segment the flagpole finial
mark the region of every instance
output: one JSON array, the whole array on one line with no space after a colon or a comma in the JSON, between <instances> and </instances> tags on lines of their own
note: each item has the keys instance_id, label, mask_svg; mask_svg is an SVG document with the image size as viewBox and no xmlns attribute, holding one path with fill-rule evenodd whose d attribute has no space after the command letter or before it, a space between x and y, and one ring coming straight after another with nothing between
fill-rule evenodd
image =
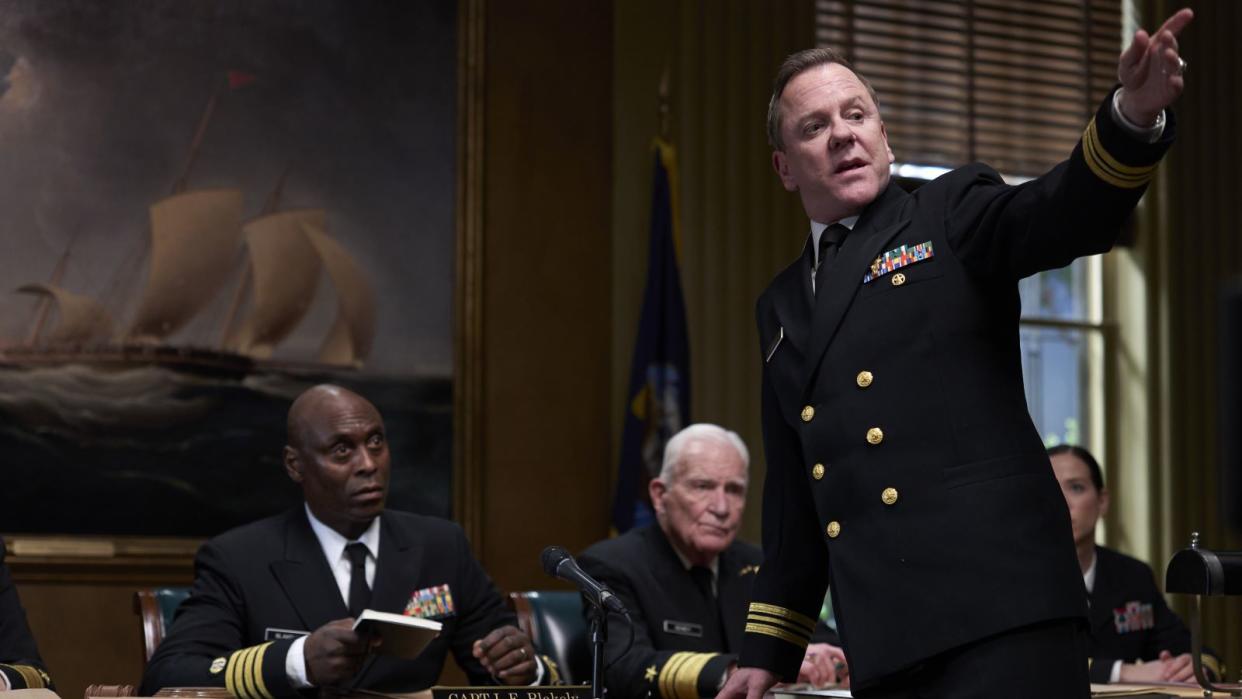
<instances>
[{"instance_id":1,"label":"flagpole finial","mask_svg":"<svg viewBox=\"0 0 1242 699\"><path fill-rule=\"evenodd\" d=\"M669 94L670 71L668 65L666 64L662 73L658 89L658 106L659 132L661 139L668 140L669 124L671 112Z\"/></svg>"}]
</instances>

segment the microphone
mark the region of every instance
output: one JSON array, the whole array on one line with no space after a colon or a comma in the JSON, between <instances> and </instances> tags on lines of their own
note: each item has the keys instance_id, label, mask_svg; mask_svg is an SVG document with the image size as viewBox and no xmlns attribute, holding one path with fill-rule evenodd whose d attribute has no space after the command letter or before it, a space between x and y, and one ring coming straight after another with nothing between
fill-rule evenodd
<instances>
[{"instance_id":1,"label":"microphone","mask_svg":"<svg viewBox=\"0 0 1242 699\"><path fill-rule=\"evenodd\" d=\"M597 581L581 569L573 558L564 548L557 546L548 546L542 553L541 558L543 570L550 576L573 583L590 602L597 607L628 616L628 611L619 598L605 586Z\"/></svg>"}]
</instances>

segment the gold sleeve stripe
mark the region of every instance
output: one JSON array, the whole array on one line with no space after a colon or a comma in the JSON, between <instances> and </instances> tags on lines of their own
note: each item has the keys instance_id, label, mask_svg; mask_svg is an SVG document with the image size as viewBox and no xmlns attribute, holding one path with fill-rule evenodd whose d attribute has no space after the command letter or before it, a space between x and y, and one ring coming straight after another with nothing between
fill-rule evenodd
<instances>
[{"instance_id":1,"label":"gold sleeve stripe","mask_svg":"<svg viewBox=\"0 0 1242 699\"><path fill-rule=\"evenodd\" d=\"M1218 658L1204 652L1201 656L1201 661L1204 668L1210 671L1214 674L1217 681L1224 681L1224 669Z\"/></svg>"},{"instance_id":2,"label":"gold sleeve stripe","mask_svg":"<svg viewBox=\"0 0 1242 699\"><path fill-rule=\"evenodd\" d=\"M45 676L40 670L32 666L26 665L1 664L0 666L8 668L20 675L25 683L25 688L35 689L40 688L44 688L47 684L44 680Z\"/></svg>"},{"instance_id":3,"label":"gold sleeve stripe","mask_svg":"<svg viewBox=\"0 0 1242 699\"><path fill-rule=\"evenodd\" d=\"M750 613L746 620L750 622L762 623L782 627L798 635L808 639L812 636L812 631L807 631L802 625L778 617L774 617L755 613Z\"/></svg>"},{"instance_id":4,"label":"gold sleeve stripe","mask_svg":"<svg viewBox=\"0 0 1242 699\"><path fill-rule=\"evenodd\" d=\"M556 662L546 655L541 655L540 657L547 671L549 683L555 685L561 684L562 680L558 666Z\"/></svg>"},{"instance_id":5,"label":"gold sleeve stripe","mask_svg":"<svg viewBox=\"0 0 1242 699\"><path fill-rule=\"evenodd\" d=\"M244 692L249 699L260 699L256 687L254 680L254 659L258 651L258 647L251 647L242 659L240 672L241 686Z\"/></svg>"},{"instance_id":6,"label":"gold sleeve stripe","mask_svg":"<svg viewBox=\"0 0 1242 699\"><path fill-rule=\"evenodd\" d=\"M270 642L236 651L230 655L225 674L226 688L230 694L239 699L275 699L268 690L262 677L262 660Z\"/></svg>"},{"instance_id":7,"label":"gold sleeve stripe","mask_svg":"<svg viewBox=\"0 0 1242 699\"><path fill-rule=\"evenodd\" d=\"M660 695L665 699L677 699L675 695L672 680L677 666L684 662L687 657L691 653L679 652L672 655L667 659L661 668L658 679L658 684Z\"/></svg>"},{"instance_id":8,"label":"gold sleeve stripe","mask_svg":"<svg viewBox=\"0 0 1242 699\"><path fill-rule=\"evenodd\" d=\"M679 674L675 680L681 699L696 699L699 695L698 689L699 677L703 669L715 655L710 653L700 653L693 656L682 665Z\"/></svg>"},{"instance_id":9,"label":"gold sleeve stripe","mask_svg":"<svg viewBox=\"0 0 1242 699\"><path fill-rule=\"evenodd\" d=\"M816 621L798 612L780 606L756 602L752 602L749 608L749 612L754 613L758 613L781 617L800 624L805 627L808 631L813 631L816 625Z\"/></svg>"},{"instance_id":10,"label":"gold sleeve stripe","mask_svg":"<svg viewBox=\"0 0 1242 699\"><path fill-rule=\"evenodd\" d=\"M792 634L778 627L765 624L753 623L748 623L745 628L745 632L768 635L783 640L804 649L808 646L808 639Z\"/></svg>"},{"instance_id":11,"label":"gold sleeve stripe","mask_svg":"<svg viewBox=\"0 0 1242 699\"><path fill-rule=\"evenodd\" d=\"M1119 175L1135 177L1145 175L1156 168L1156 164L1137 166L1128 166L1117 160L1103 148L1100 142L1096 121L1093 117L1086 130L1085 137L1090 139L1095 146L1094 150L1101 158L1102 162Z\"/></svg>"},{"instance_id":12,"label":"gold sleeve stripe","mask_svg":"<svg viewBox=\"0 0 1242 699\"><path fill-rule=\"evenodd\" d=\"M226 678L226 688L230 694L239 699L251 699L242 686L242 669L244 662L244 658L251 652L252 648L244 648L231 654L229 658L225 674Z\"/></svg>"},{"instance_id":13,"label":"gold sleeve stripe","mask_svg":"<svg viewBox=\"0 0 1242 699\"><path fill-rule=\"evenodd\" d=\"M1083 134L1082 147L1086 163L1093 173L1102 180L1116 187L1126 189L1139 187L1145 184L1151 179L1156 168L1155 164L1139 167L1127 166L1114 159L1100 144L1095 120L1093 119Z\"/></svg>"},{"instance_id":14,"label":"gold sleeve stripe","mask_svg":"<svg viewBox=\"0 0 1242 699\"><path fill-rule=\"evenodd\" d=\"M253 677L258 689L259 695L265 699L274 699L273 695L269 691L266 686L263 676L263 661L266 651L272 644L266 643L258 647L257 651L253 654L254 660L254 666Z\"/></svg>"},{"instance_id":15,"label":"gold sleeve stripe","mask_svg":"<svg viewBox=\"0 0 1242 699\"><path fill-rule=\"evenodd\" d=\"M666 699L698 699L698 678L703 669L716 654L710 653L678 652L671 655L661 668L658 680L660 695Z\"/></svg>"}]
</instances>

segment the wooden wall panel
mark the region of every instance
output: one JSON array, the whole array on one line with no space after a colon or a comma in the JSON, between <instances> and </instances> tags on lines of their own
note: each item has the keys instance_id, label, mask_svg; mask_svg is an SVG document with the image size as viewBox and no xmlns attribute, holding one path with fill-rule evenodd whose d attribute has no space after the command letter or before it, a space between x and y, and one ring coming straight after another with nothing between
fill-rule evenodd
<instances>
[{"instance_id":1,"label":"wooden wall panel","mask_svg":"<svg viewBox=\"0 0 1242 699\"><path fill-rule=\"evenodd\" d=\"M187 585L192 582L192 562L188 553L196 544L185 541L178 546L186 550L184 555L162 556L121 555L101 557L10 555L7 560L41 654L62 697L78 699L89 684L139 684L143 668L143 650L140 619L133 611L133 595L141 587Z\"/></svg>"},{"instance_id":2,"label":"wooden wall panel","mask_svg":"<svg viewBox=\"0 0 1242 699\"><path fill-rule=\"evenodd\" d=\"M555 586L538 567L541 548L555 543L576 551L607 534L609 473L610 255L612 3L553 0L539 3L487 2L485 40L482 228L483 232L481 462L476 503L482 519L474 544L499 585L508 590Z\"/></svg>"}]
</instances>

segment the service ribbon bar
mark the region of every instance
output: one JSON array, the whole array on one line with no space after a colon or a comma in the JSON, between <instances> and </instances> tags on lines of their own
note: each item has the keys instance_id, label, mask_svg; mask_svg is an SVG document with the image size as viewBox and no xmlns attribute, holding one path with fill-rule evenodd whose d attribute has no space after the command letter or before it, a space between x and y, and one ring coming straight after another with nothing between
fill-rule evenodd
<instances>
[{"instance_id":1,"label":"service ribbon bar","mask_svg":"<svg viewBox=\"0 0 1242 699\"><path fill-rule=\"evenodd\" d=\"M872 262L869 272L863 278L864 285L897 269L934 257L932 240L914 245L903 245L898 248L886 252Z\"/></svg>"}]
</instances>

